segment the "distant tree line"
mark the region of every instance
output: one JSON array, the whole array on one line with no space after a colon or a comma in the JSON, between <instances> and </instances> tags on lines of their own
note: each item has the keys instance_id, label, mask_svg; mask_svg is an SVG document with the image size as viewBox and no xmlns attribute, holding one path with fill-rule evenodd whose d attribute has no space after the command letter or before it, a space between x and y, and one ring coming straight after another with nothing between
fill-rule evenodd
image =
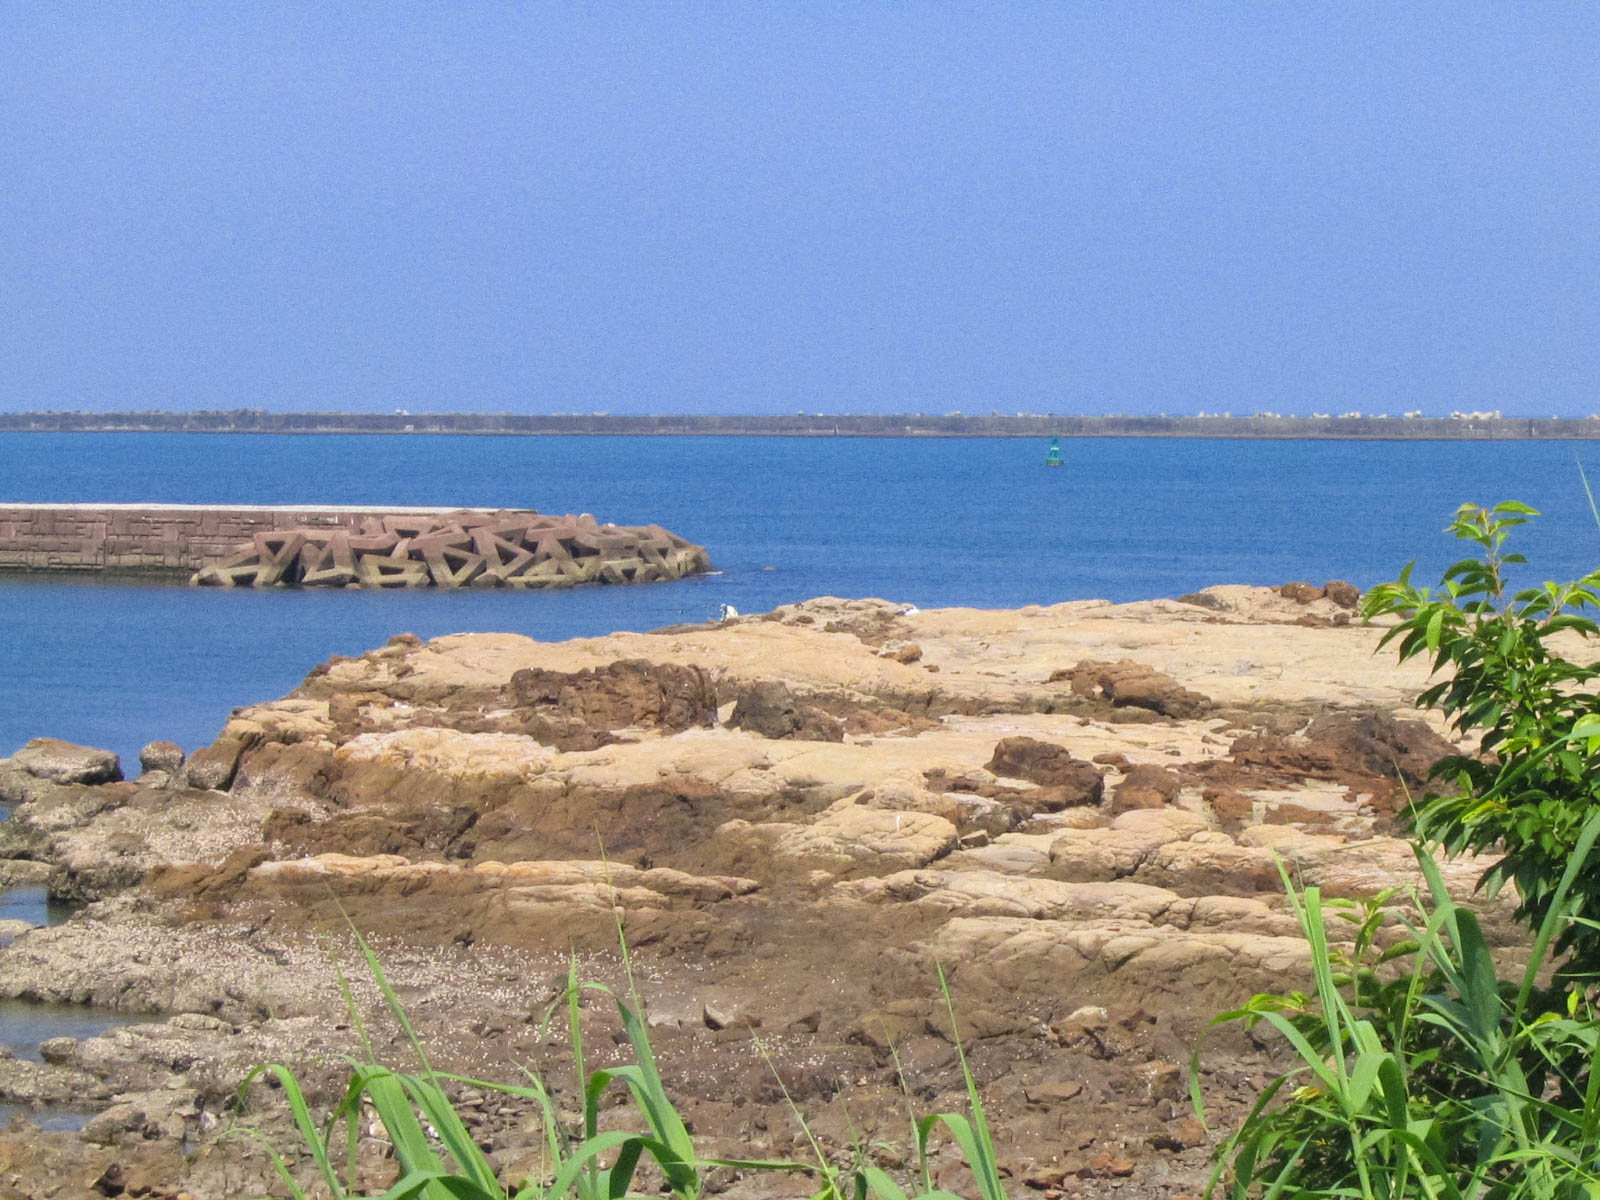
<instances>
[{"instance_id":1,"label":"distant tree line","mask_svg":"<svg viewBox=\"0 0 1600 1200\"><path fill-rule=\"evenodd\" d=\"M0 413L0 431L84 432L303 433L410 434L794 436L945 437L1036 437L1141 436L1242 438L1475 439L1600 438L1600 418L1522 418L1463 413L1449 418L1372 416L1356 414L1334 416L1220 415L1164 416L945 413L744 415L687 414L641 415L585 414L273 412L258 409L200 410L182 412L158 411L99 413L69 411Z\"/></svg>"}]
</instances>

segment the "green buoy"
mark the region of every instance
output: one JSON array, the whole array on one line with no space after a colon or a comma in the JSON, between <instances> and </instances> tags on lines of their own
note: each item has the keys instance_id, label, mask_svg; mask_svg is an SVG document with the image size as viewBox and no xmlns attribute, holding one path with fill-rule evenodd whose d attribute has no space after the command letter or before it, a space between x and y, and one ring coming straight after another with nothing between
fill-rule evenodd
<instances>
[{"instance_id":1,"label":"green buoy","mask_svg":"<svg viewBox=\"0 0 1600 1200\"><path fill-rule=\"evenodd\" d=\"M1063 465L1063 459L1059 441L1059 437L1052 438L1046 461L1046 466L1059 467Z\"/></svg>"}]
</instances>

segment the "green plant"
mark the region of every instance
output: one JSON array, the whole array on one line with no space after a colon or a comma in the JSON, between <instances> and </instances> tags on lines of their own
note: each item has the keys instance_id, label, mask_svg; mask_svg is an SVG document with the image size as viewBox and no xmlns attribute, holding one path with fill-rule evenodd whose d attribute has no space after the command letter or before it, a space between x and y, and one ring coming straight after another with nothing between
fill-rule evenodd
<instances>
[{"instance_id":1,"label":"green plant","mask_svg":"<svg viewBox=\"0 0 1600 1200\"><path fill-rule=\"evenodd\" d=\"M323 1125L316 1124L297 1078L287 1066L272 1063L256 1069L240 1087L241 1100L253 1079L270 1073L283 1088L299 1135L333 1200L346 1200L356 1189L353 1168L360 1119L367 1104L373 1109L394 1149L402 1177L384 1195L385 1200L552 1200L572 1194L583 1200L612 1200L629 1195L641 1159L653 1159L677 1200L697 1200L703 1191L702 1169L722 1165L774 1170L805 1170L797 1163L698 1159L684 1121L669 1100L656 1065L645 1024L637 1012L603 984L579 982L575 961L570 966L565 1001L582 1111L580 1128L572 1131L563 1121L550 1090L530 1073L525 1084L508 1084L435 1072L372 948L356 933L357 944L384 1001L422 1067L420 1074L399 1073L377 1062L342 974L339 981L364 1046L366 1061L350 1060L351 1076L344 1097ZM503 1188L482 1149L474 1141L448 1096L447 1084L470 1085L533 1101L539 1108L549 1156L547 1171L513 1189ZM599 991L614 1000L636 1060L633 1064L585 1072L579 1001L583 991ZM598 1130L601 1097L614 1082L626 1086L646 1128L640 1131ZM306 1200L288 1165L269 1145L279 1176L295 1200ZM344 1130L349 1176L341 1182L336 1165L336 1133Z\"/></svg>"},{"instance_id":2,"label":"green plant","mask_svg":"<svg viewBox=\"0 0 1600 1200\"><path fill-rule=\"evenodd\" d=\"M966 1057L947 980L941 964L937 969L940 987L956 1048L971 1111L971 1118L952 1113L926 1115L912 1120L912 1131L917 1154L918 1176L924 1188L914 1200L955 1200L951 1193L933 1187L928 1164L930 1140L938 1125L943 1124L959 1145L977 1184L982 1200L1008 1200L1000 1175L997 1156L973 1075ZM866 1166L861 1169L861 1183L880 1200L909 1200L905 1191L881 1168Z\"/></svg>"},{"instance_id":3,"label":"green plant","mask_svg":"<svg viewBox=\"0 0 1600 1200\"><path fill-rule=\"evenodd\" d=\"M1317 887L1298 890L1284 874L1290 903L1310 946L1315 996L1263 994L1213 1023L1269 1024L1294 1053L1295 1065L1264 1088L1242 1125L1222 1146L1208 1196L1221 1186L1231 1199L1282 1197L1438 1198L1448 1200L1593 1200L1600 1193L1600 1022L1581 990L1537 987L1559 929L1571 918L1569 899L1600 834L1600 811L1586 821L1537 934L1532 958L1516 982L1501 982L1475 915L1452 900L1430 855L1416 848L1430 894L1411 898L1421 919L1406 922L1410 940L1381 951L1374 936L1383 919L1380 905L1324 902ZM1345 920L1352 929L1352 949L1343 952L1328 941L1329 918ZM1198 1085L1198 1049L1189 1076L1197 1111L1203 1112ZM1382 967L1401 962L1408 968L1386 979Z\"/></svg>"},{"instance_id":4,"label":"green plant","mask_svg":"<svg viewBox=\"0 0 1600 1200\"><path fill-rule=\"evenodd\" d=\"M1400 660L1430 655L1434 673L1449 672L1419 695L1418 706L1438 708L1458 733L1477 736L1479 754L1447 757L1434 770L1432 789L1409 812L1415 834L1451 854L1503 851L1478 884L1490 895L1514 882L1519 916L1533 929L1542 925L1585 821L1600 802L1600 719L1600 696L1584 687L1600 675L1600 668L1568 659L1551 644L1558 633L1586 639L1600 630L1584 611L1600 609L1600 571L1577 580L1510 590L1506 568L1526 562L1523 556L1503 550L1510 531L1538 514L1526 505L1508 501L1491 508L1463 504L1447 531L1476 547L1475 553L1446 569L1438 591L1412 585L1410 564L1396 581L1373 588L1366 599L1363 616L1397 618L1379 645L1397 643ZM1576 880L1570 900L1573 918L1560 930L1558 948L1571 951L1569 971L1594 972L1600 961L1600 871Z\"/></svg>"},{"instance_id":5,"label":"green plant","mask_svg":"<svg viewBox=\"0 0 1600 1200\"><path fill-rule=\"evenodd\" d=\"M1571 583L1511 589L1506 570L1525 561L1504 549L1509 532L1537 513L1523 504L1463 505L1449 530L1477 550L1446 570L1438 592L1411 584L1411 569L1369 593L1364 615L1396 618L1379 645L1397 643L1401 661L1427 654L1438 679L1419 696L1418 705L1438 708L1458 733L1478 737L1478 753L1441 760L1431 777L1439 786L1408 810L1427 896L1409 895L1413 919L1391 909L1394 892L1361 902L1323 901L1318 888L1297 889L1285 873L1285 889L1311 951L1315 994L1263 994L1216 1021L1272 1026L1293 1052L1295 1065L1264 1088L1241 1127L1222 1145L1209 1194L1221 1186L1232 1200L1297 1196L1448 1200L1597 1200L1600 1196L1600 1018L1584 982L1600 963L1600 872L1593 862L1600 821L1600 697L1586 688L1600 670L1562 655L1551 643L1558 634L1584 639L1600 631L1583 612L1600 607L1600 571ZM1535 934L1529 962L1515 979L1501 980L1475 914L1450 897L1429 848L1504 854L1478 881L1489 894L1514 883L1520 916ZM1381 931L1389 920L1401 920L1409 937L1385 948ZM1196 1051L1190 1087L1201 1112ZM1330 922L1349 936L1345 946L1329 939Z\"/></svg>"},{"instance_id":6,"label":"green plant","mask_svg":"<svg viewBox=\"0 0 1600 1200\"><path fill-rule=\"evenodd\" d=\"M241 1105L253 1081L268 1074L281 1086L300 1139L327 1195L336 1200L354 1200L358 1190L354 1170L361 1119L370 1107L392 1144L401 1175L382 1200L545 1200L622 1200L633 1195L639 1164L651 1159L676 1200L701 1200L705 1172L716 1167L811 1176L817 1183L812 1200L961 1200L957 1195L933 1187L927 1161L934 1133L941 1124L960 1147L978 1185L980 1200L1008 1200L981 1102L955 1026L954 1008L941 968L939 977L971 1106L971 1115L940 1113L912 1119L921 1189L910 1195L887 1171L867 1164L863 1153L844 1169L831 1165L814 1139L815 1164L773 1159L701 1158L686 1125L669 1098L653 1053L625 939L622 948L629 1000L602 984L581 982L575 959L569 965L567 984L545 1021L564 1005L582 1109L577 1125L568 1127L548 1086L529 1071L523 1084L510 1084L435 1072L372 947L356 932L356 943L383 1000L422 1067L416 1074L398 1072L378 1063L345 977L339 972L339 984L366 1058L350 1060L350 1078L344 1096L324 1122L317 1122L297 1076L284 1064L267 1064L255 1069L239 1088ZM466 1085L532 1101L539 1111L548 1156L544 1170L513 1188L505 1188L448 1097L451 1085ZM636 1061L623 1065L586 1071L580 1004L584 992L601 993L614 1002ZM601 1099L614 1083L625 1086L642 1130L599 1130ZM264 1142L282 1183L295 1200L308 1200L289 1163L255 1130L241 1130Z\"/></svg>"}]
</instances>

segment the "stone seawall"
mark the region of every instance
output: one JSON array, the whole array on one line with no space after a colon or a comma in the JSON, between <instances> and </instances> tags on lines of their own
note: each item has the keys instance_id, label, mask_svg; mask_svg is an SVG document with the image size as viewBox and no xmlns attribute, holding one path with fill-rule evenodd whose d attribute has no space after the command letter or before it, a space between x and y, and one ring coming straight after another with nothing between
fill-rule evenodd
<instances>
[{"instance_id":1,"label":"stone seawall","mask_svg":"<svg viewBox=\"0 0 1600 1200\"><path fill-rule=\"evenodd\" d=\"M709 570L705 550L657 526L627 527L597 523L590 515L551 517L524 510L311 506L214 506L154 504L0 504L0 573L98 574L218 584L340 584L348 586L564 586L586 582L643 582ZM322 558L323 578L303 578ZM430 571L431 559L447 569ZM383 568L406 560L411 567Z\"/></svg>"}]
</instances>

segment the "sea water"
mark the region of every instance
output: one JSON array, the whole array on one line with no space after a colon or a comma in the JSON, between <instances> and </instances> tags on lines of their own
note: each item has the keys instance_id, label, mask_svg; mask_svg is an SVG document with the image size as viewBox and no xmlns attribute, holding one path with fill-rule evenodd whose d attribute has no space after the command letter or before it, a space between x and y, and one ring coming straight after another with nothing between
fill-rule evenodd
<instances>
[{"instance_id":1,"label":"sea water","mask_svg":"<svg viewBox=\"0 0 1600 1200\"><path fill-rule=\"evenodd\" d=\"M1067 439L1062 468L1045 467L1045 441L1003 439L721 438L0 434L0 501L530 507L549 513L586 512L622 524L655 522L707 547L718 574L669 584L532 592L233 591L0 577L0 755L41 734L111 748L130 760L144 742L165 737L192 749L213 739L234 706L281 696L330 654L357 654L404 630L426 637L457 631L507 630L550 640L714 619L724 603L749 613L818 595L873 596L924 606L1010 607L1096 597L1119 601L1184 593L1211 584L1346 579L1366 588L1417 558L1417 578L1433 578L1458 552L1441 531L1459 502L1520 498L1547 512L1520 539L1541 577L1580 575L1600 560L1600 539L1580 481L1579 461L1600 481L1600 448L1591 443L1252 441L1184 439Z\"/></svg>"}]
</instances>

